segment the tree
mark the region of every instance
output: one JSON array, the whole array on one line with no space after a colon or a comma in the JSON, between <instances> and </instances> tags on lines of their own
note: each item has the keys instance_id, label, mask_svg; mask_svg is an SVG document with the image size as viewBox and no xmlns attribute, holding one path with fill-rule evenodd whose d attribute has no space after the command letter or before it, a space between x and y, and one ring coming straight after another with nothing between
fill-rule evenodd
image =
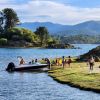
<instances>
[{"instance_id":1,"label":"tree","mask_svg":"<svg viewBox=\"0 0 100 100\"><path fill-rule=\"evenodd\" d=\"M35 34L39 36L40 37L41 47L43 44L47 45L47 41L48 39L49 33L46 27L40 27L36 29Z\"/></svg>"},{"instance_id":2,"label":"tree","mask_svg":"<svg viewBox=\"0 0 100 100\"><path fill-rule=\"evenodd\" d=\"M2 11L4 15L5 23L4 27L5 31L12 28L12 27L16 26L16 25L19 21L19 19L16 13L13 9L9 8L6 8L2 10Z\"/></svg>"},{"instance_id":3,"label":"tree","mask_svg":"<svg viewBox=\"0 0 100 100\"><path fill-rule=\"evenodd\" d=\"M0 10L0 34L3 33L3 14Z\"/></svg>"},{"instance_id":4,"label":"tree","mask_svg":"<svg viewBox=\"0 0 100 100\"><path fill-rule=\"evenodd\" d=\"M2 46L7 44L7 39L5 38L0 38L0 45L2 45Z\"/></svg>"}]
</instances>

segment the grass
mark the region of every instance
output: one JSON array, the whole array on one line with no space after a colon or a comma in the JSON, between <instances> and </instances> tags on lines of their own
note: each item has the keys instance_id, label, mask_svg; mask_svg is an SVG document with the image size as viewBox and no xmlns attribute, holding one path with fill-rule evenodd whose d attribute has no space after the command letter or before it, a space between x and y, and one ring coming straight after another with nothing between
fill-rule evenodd
<instances>
[{"instance_id":1,"label":"grass","mask_svg":"<svg viewBox=\"0 0 100 100\"><path fill-rule=\"evenodd\" d=\"M61 67L56 66L52 66L51 69L51 71L49 71L49 76L53 77L54 79L55 80L61 83L68 84L72 86L77 87L81 89L87 90L91 90L97 92L99 92L100 94L100 68L98 68L99 64L100 63L96 63L94 68L93 72L90 73L89 68L88 68L86 63L84 62L79 62L81 63L77 62L73 62L71 65L71 68L70 68L67 66L66 65L64 69L60 66Z\"/></svg>"}]
</instances>

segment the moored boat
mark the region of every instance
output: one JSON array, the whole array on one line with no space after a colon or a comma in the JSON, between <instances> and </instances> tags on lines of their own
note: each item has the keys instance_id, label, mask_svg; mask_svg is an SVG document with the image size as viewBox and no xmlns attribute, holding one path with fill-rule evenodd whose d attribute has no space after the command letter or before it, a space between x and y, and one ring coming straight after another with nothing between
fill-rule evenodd
<instances>
[{"instance_id":1,"label":"moored boat","mask_svg":"<svg viewBox=\"0 0 100 100\"><path fill-rule=\"evenodd\" d=\"M48 64L39 64L41 63L35 64L24 64L17 66L12 62L10 63L9 63L6 69L6 71L12 72L13 71L25 71L36 70L44 68L48 68Z\"/></svg>"}]
</instances>

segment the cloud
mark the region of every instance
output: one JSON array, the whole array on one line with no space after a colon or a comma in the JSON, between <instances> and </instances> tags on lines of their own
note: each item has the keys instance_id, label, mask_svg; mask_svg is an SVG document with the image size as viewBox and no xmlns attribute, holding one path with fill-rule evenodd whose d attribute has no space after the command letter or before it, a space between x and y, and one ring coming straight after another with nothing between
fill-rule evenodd
<instances>
[{"instance_id":1,"label":"cloud","mask_svg":"<svg viewBox=\"0 0 100 100\"><path fill-rule=\"evenodd\" d=\"M9 0L0 0L0 4L3 4L9 2Z\"/></svg>"},{"instance_id":2,"label":"cloud","mask_svg":"<svg viewBox=\"0 0 100 100\"><path fill-rule=\"evenodd\" d=\"M16 12L17 10L18 15L20 18L22 22L26 22L27 20L27 22L40 21L42 22L47 21L56 23L65 24L74 24L89 20L100 20L100 8L82 8L76 7L69 5L61 4L63 3L54 2L54 0L30 0L26 3L22 3L20 4L12 2L14 3L9 2L12 0L3 0L4 4L2 6L0 2L0 9L7 8L5 7L13 8ZM5 3L6 2L8 3Z\"/></svg>"}]
</instances>

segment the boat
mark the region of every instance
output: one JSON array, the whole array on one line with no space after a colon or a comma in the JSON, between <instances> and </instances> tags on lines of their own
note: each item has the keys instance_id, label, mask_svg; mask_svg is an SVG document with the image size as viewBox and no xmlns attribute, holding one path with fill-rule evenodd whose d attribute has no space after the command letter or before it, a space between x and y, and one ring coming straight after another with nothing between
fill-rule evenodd
<instances>
[{"instance_id":1,"label":"boat","mask_svg":"<svg viewBox=\"0 0 100 100\"><path fill-rule=\"evenodd\" d=\"M29 71L34 70L32 71L37 70L44 68L48 68L49 70L48 66L49 68L48 64L42 64L38 63L32 64L23 64L18 66L14 66L16 65L12 62L10 62L7 67L6 70L7 71L11 72L14 71Z\"/></svg>"}]
</instances>

